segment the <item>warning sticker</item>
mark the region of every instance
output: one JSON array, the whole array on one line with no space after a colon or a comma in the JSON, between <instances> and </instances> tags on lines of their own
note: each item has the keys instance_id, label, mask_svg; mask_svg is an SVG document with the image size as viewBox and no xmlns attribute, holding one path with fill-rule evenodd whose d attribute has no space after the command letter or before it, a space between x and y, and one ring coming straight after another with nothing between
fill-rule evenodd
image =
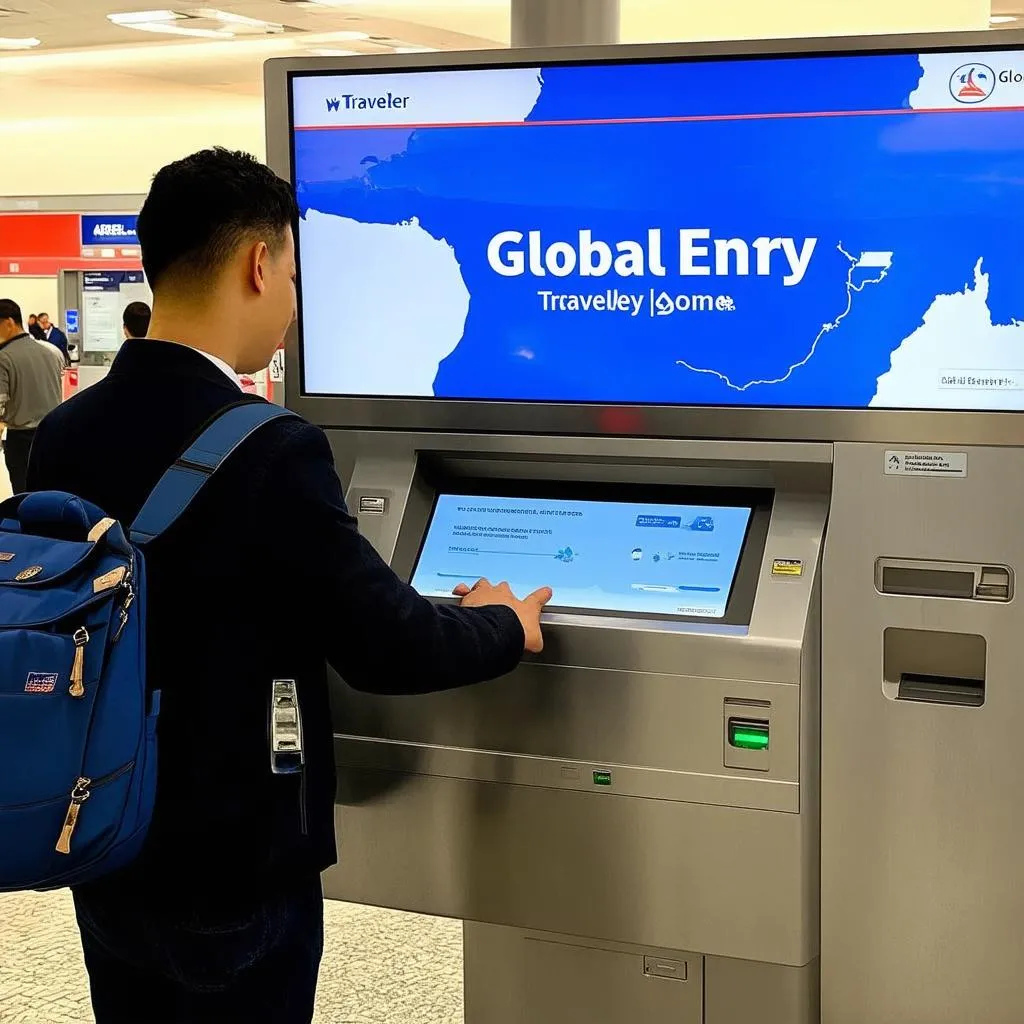
<instances>
[{"instance_id":1,"label":"warning sticker","mask_svg":"<svg viewBox=\"0 0 1024 1024\"><path fill-rule=\"evenodd\" d=\"M772 564L772 576L801 577L804 569L802 560L790 559L775 559Z\"/></svg>"},{"instance_id":2,"label":"warning sticker","mask_svg":"<svg viewBox=\"0 0 1024 1024\"><path fill-rule=\"evenodd\" d=\"M280 383L284 381L285 365L285 349L278 349L275 353L269 365L269 376L271 381L275 383Z\"/></svg>"},{"instance_id":3,"label":"warning sticker","mask_svg":"<svg viewBox=\"0 0 1024 1024\"><path fill-rule=\"evenodd\" d=\"M901 451L886 451L884 469L885 475L941 477L963 478L967 476L967 452Z\"/></svg>"}]
</instances>

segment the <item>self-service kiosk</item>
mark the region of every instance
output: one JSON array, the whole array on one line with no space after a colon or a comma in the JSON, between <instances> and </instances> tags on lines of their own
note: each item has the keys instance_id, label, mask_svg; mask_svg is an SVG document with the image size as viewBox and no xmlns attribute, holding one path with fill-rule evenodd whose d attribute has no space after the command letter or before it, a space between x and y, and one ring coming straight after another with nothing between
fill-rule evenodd
<instances>
[{"instance_id":1,"label":"self-service kiosk","mask_svg":"<svg viewBox=\"0 0 1024 1024\"><path fill-rule=\"evenodd\" d=\"M115 269L107 270L63 271L57 280L62 320L66 325L73 361L78 366L78 388L89 387L106 376L124 340L123 327L123 314L126 306L138 300L152 305L152 294L141 269ZM68 315L69 309L74 311L73 317Z\"/></svg>"},{"instance_id":2,"label":"self-service kiosk","mask_svg":"<svg viewBox=\"0 0 1024 1024\"><path fill-rule=\"evenodd\" d=\"M1024 163L1020 86L1002 72L1021 63L1018 43L970 37L534 51L270 62L267 74L270 161L294 182L299 200L300 335L290 353L289 404L327 430L363 532L400 575L435 602L479 578L507 579L518 593L552 585L543 650L502 680L422 698L380 698L334 685L341 863L326 879L329 896L465 920L465 1012L468 1024L737 1024L1010 1022L1004 1010L972 1017L965 1007L1024 998L1012 863L1012 740L1023 702L1012 683L1015 569L1022 561L1019 409L1024 409L1022 274L1018 248Z\"/></svg>"}]
</instances>

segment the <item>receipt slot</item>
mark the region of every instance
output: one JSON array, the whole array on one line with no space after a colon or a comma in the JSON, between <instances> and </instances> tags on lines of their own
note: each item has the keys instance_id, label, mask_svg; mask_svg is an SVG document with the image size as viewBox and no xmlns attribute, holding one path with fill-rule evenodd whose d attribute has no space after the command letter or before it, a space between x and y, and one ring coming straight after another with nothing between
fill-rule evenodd
<instances>
[{"instance_id":1,"label":"receipt slot","mask_svg":"<svg viewBox=\"0 0 1024 1024\"><path fill-rule=\"evenodd\" d=\"M464 920L466 1024L964 1024L1018 1024L1024 999L1024 932L1014 887L1022 838L1016 740L1024 721L1015 576L1024 563L1020 239L1024 234L1024 118L1007 75L1024 62L1022 37L986 33L966 36L285 59L266 68L269 161L293 182L298 203L299 325L288 352L288 403L327 431L359 528L394 570L434 603L475 578L507 579L519 593L551 584L544 649L502 680L416 699L379 699L332 680L341 864L325 878L327 896Z\"/></svg>"}]
</instances>

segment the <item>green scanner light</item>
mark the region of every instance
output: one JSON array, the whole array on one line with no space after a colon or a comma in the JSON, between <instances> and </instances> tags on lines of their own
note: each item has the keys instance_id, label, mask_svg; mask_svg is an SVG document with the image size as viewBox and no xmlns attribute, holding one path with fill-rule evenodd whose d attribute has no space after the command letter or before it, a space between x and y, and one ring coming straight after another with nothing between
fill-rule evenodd
<instances>
[{"instance_id":1,"label":"green scanner light","mask_svg":"<svg viewBox=\"0 0 1024 1024\"><path fill-rule=\"evenodd\" d=\"M769 749L769 728L767 723L757 723L729 721L729 741L730 745L739 749L757 751L763 751Z\"/></svg>"}]
</instances>

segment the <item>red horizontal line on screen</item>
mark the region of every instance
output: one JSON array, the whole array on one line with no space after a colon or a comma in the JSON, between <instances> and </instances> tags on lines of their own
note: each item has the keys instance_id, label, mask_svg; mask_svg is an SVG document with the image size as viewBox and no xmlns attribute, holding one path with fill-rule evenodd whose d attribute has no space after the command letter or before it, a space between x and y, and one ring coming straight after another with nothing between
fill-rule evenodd
<instances>
[{"instance_id":1,"label":"red horizontal line on screen","mask_svg":"<svg viewBox=\"0 0 1024 1024\"><path fill-rule=\"evenodd\" d=\"M339 124L296 126L295 131L406 130L469 128L583 126L678 123L850 117L938 114L959 114L989 112L1024 112L1024 106L980 106L965 105L947 108L915 109L908 108L838 111L778 112L739 114L721 114L623 118L514 121L421 123Z\"/></svg>"}]
</instances>

